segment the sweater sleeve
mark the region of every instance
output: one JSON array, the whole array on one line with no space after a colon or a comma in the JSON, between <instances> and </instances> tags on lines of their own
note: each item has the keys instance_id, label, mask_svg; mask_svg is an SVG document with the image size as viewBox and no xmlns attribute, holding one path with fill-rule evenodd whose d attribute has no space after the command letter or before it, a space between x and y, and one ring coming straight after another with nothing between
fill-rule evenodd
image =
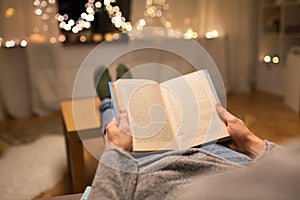
<instances>
[{"instance_id":1,"label":"sweater sleeve","mask_svg":"<svg viewBox=\"0 0 300 200\"><path fill-rule=\"evenodd\" d=\"M269 153L274 151L283 150L283 147L280 146L275 143L271 142L267 140L265 140L264 143L264 152L255 159L255 161L257 161L263 158Z\"/></svg>"},{"instance_id":2,"label":"sweater sleeve","mask_svg":"<svg viewBox=\"0 0 300 200\"><path fill-rule=\"evenodd\" d=\"M134 194L135 189L137 180L137 174L138 166L136 161L132 157L129 153L122 151L118 149L110 149L105 151L102 155L98 166L97 171L92 184L92 188L91 192L89 196L89 200L100 199L132 199Z\"/></svg>"}]
</instances>

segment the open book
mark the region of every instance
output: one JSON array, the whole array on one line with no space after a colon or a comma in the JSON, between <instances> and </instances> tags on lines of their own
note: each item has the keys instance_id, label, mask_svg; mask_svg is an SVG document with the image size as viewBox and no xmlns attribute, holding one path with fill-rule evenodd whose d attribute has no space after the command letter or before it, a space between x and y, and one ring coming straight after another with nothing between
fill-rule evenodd
<instances>
[{"instance_id":1,"label":"open book","mask_svg":"<svg viewBox=\"0 0 300 200\"><path fill-rule=\"evenodd\" d=\"M229 137L225 124L218 116L215 109L215 104L219 101L209 74L207 70L199 70L199 71L171 79L162 83L158 83L152 80L138 79L121 79L109 84L116 118L118 122L118 115L120 108L126 108L128 115L130 129L133 139L133 152L145 151L166 150L180 150Z\"/></svg>"}]
</instances>

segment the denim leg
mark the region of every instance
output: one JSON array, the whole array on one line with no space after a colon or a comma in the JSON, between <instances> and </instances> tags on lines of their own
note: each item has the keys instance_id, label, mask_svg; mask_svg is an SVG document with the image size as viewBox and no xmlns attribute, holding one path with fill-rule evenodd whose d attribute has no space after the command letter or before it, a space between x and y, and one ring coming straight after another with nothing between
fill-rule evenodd
<instances>
[{"instance_id":1,"label":"denim leg","mask_svg":"<svg viewBox=\"0 0 300 200\"><path fill-rule=\"evenodd\" d=\"M110 98L106 98L101 101L100 108L101 127L101 131L104 135L105 134L105 130L106 126L110 123L114 116L113 113L112 102Z\"/></svg>"},{"instance_id":2,"label":"denim leg","mask_svg":"<svg viewBox=\"0 0 300 200\"><path fill-rule=\"evenodd\" d=\"M202 151L203 150L211 153L223 158L239 164L244 165L245 165L252 161L252 158L244 154L233 150L227 147L220 144L211 144L201 147Z\"/></svg>"},{"instance_id":3,"label":"denim leg","mask_svg":"<svg viewBox=\"0 0 300 200\"><path fill-rule=\"evenodd\" d=\"M211 144L201 147L200 149L211 153L215 155L233 162L238 164L245 165L246 165L253 160L252 159L246 155L235 151L227 147L220 144ZM140 162L141 162L154 157L164 152L154 152L152 153L147 153L143 154L141 153L133 155L133 157L137 159L139 163Z\"/></svg>"}]
</instances>

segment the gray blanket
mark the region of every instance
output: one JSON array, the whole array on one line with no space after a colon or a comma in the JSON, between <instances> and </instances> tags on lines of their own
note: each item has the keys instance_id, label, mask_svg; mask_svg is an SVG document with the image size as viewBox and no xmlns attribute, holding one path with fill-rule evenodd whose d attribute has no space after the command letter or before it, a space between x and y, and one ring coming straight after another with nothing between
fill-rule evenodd
<instances>
[{"instance_id":1,"label":"gray blanket","mask_svg":"<svg viewBox=\"0 0 300 200\"><path fill-rule=\"evenodd\" d=\"M201 185L201 180L205 180L209 179L214 180L222 179L224 174L241 174L250 166L243 166L224 159L200 149L193 148L183 152L177 151L171 151L159 155L142 162L139 162L132 157L130 153L118 150L113 148L105 151L102 156L92 185L91 193L88 199L177 199L198 198L201 196L206 199L203 193L197 193L202 190L196 186ZM279 148L278 146L270 142L266 142L264 154L258 159L252 162L255 163L262 159L269 152ZM220 189L213 185L207 185L206 189L215 193ZM230 191L231 194L236 191Z\"/></svg>"}]
</instances>

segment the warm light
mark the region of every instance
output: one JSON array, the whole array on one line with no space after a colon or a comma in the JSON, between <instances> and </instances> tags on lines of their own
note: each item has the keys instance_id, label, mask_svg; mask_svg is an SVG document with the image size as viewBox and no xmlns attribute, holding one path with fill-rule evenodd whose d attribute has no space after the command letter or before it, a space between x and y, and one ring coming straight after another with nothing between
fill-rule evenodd
<instances>
[{"instance_id":1,"label":"warm light","mask_svg":"<svg viewBox=\"0 0 300 200\"><path fill-rule=\"evenodd\" d=\"M113 40L112 34L111 33L107 33L106 35L105 33L105 40L109 42Z\"/></svg>"},{"instance_id":2,"label":"warm light","mask_svg":"<svg viewBox=\"0 0 300 200\"><path fill-rule=\"evenodd\" d=\"M157 10L155 14L157 18L158 17L161 17L163 13L162 12L161 10Z\"/></svg>"},{"instance_id":3,"label":"warm light","mask_svg":"<svg viewBox=\"0 0 300 200\"><path fill-rule=\"evenodd\" d=\"M92 7L87 7L86 10L86 12L90 14L94 14L94 11Z\"/></svg>"},{"instance_id":4,"label":"warm light","mask_svg":"<svg viewBox=\"0 0 300 200\"><path fill-rule=\"evenodd\" d=\"M193 32L192 35L193 40L194 39L198 38L198 33L197 32Z\"/></svg>"},{"instance_id":5,"label":"warm light","mask_svg":"<svg viewBox=\"0 0 300 200\"><path fill-rule=\"evenodd\" d=\"M14 47L15 46L15 42L12 40L8 41L5 43L5 45L7 48Z\"/></svg>"},{"instance_id":6,"label":"warm light","mask_svg":"<svg viewBox=\"0 0 300 200\"><path fill-rule=\"evenodd\" d=\"M151 7L147 9L147 13L150 15L151 15L155 14L156 8L155 6L151 6Z\"/></svg>"},{"instance_id":7,"label":"warm light","mask_svg":"<svg viewBox=\"0 0 300 200\"><path fill-rule=\"evenodd\" d=\"M129 21L128 23L127 21L125 29L127 30L125 31L129 31L127 32L132 31L132 26Z\"/></svg>"},{"instance_id":8,"label":"warm light","mask_svg":"<svg viewBox=\"0 0 300 200\"><path fill-rule=\"evenodd\" d=\"M45 36L38 34L31 34L30 37L31 42L36 42L40 43L41 42L45 42L46 40Z\"/></svg>"},{"instance_id":9,"label":"warm light","mask_svg":"<svg viewBox=\"0 0 300 200\"><path fill-rule=\"evenodd\" d=\"M49 0L47 1L51 4L55 4L56 1L54 0Z\"/></svg>"},{"instance_id":10,"label":"warm light","mask_svg":"<svg viewBox=\"0 0 300 200\"><path fill-rule=\"evenodd\" d=\"M60 14L57 18L58 21L62 22L64 19L65 18L61 15Z\"/></svg>"},{"instance_id":11,"label":"warm light","mask_svg":"<svg viewBox=\"0 0 300 200\"><path fill-rule=\"evenodd\" d=\"M119 33L114 33L112 36L112 37L114 40L118 40L120 37Z\"/></svg>"},{"instance_id":12,"label":"warm light","mask_svg":"<svg viewBox=\"0 0 300 200\"><path fill-rule=\"evenodd\" d=\"M146 0L146 4L148 5L152 5L153 3L153 1L151 0Z\"/></svg>"},{"instance_id":13,"label":"warm light","mask_svg":"<svg viewBox=\"0 0 300 200\"><path fill-rule=\"evenodd\" d=\"M64 20L68 20L69 16L66 14L63 15Z\"/></svg>"},{"instance_id":14,"label":"warm light","mask_svg":"<svg viewBox=\"0 0 300 200\"><path fill-rule=\"evenodd\" d=\"M189 25L191 23L191 19L189 18L185 18L184 20L184 24Z\"/></svg>"},{"instance_id":15,"label":"warm light","mask_svg":"<svg viewBox=\"0 0 300 200\"><path fill-rule=\"evenodd\" d=\"M98 34L94 34L92 38L93 41L96 42L101 42L103 38L102 35L97 33Z\"/></svg>"},{"instance_id":16,"label":"warm light","mask_svg":"<svg viewBox=\"0 0 300 200\"><path fill-rule=\"evenodd\" d=\"M219 36L219 32L217 30L214 30L212 31L211 32L213 38L218 38Z\"/></svg>"},{"instance_id":17,"label":"warm light","mask_svg":"<svg viewBox=\"0 0 300 200\"><path fill-rule=\"evenodd\" d=\"M39 0L35 0L33 3L33 5L38 6L40 5L40 1Z\"/></svg>"},{"instance_id":18,"label":"warm light","mask_svg":"<svg viewBox=\"0 0 300 200\"><path fill-rule=\"evenodd\" d=\"M14 15L15 11L15 9L11 7L10 7L6 10L5 15L5 17L8 18L12 17Z\"/></svg>"},{"instance_id":19,"label":"warm light","mask_svg":"<svg viewBox=\"0 0 300 200\"><path fill-rule=\"evenodd\" d=\"M184 35L184 39L192 39L193 31L192 29L188 29L186 33Z\"/></svg>"},{"instance_id":20,"label":"warm light","mask_svg":"<svg viewBox=\"0 0 300 200\"><path fill-rule=\"evenodd\" d=\"M50 43L52 43L53 44L57 42L55 41L57 41L55 37L51 37L50 39Z\"/></svg>"},{"instance_id":21,"label":"warm light","mask_svg":"<svg viewBox=\"0 0 300 200\"><path fill-rule=\"evenodd\" d=\"M59 25L59 26L62 30L65 26L66 24L63 20Z\"/></svg>"},{"instance_id":22,"label":"warm light","mask_svg":"<svg viewBox=\"0 0 300 200\"><path fill-rule=\"evenodd\" d=\"M171 28L172 25L170 21L166 21L168 22L165 22L165 27L167 28Z\"/></svg>"},{"instance_id":23,"label":"warm light","mask_svg":"<svg viewBox=\"0 0 300 200\"><path fill-rule=\"evenodd\" d=\"M81 16L82 19L86 19L87 15L86 13L82 13Z\"/></svg>"},{"instance_id":24,"label":"warm light","mask_svg":"<svg viewBox=\"0 0 300 200\"><path fill-rule=\"evenodd\" d=\"M95 2L95 0L88 0L88 1L85 5L87 14L86 12L82 13L79 18L76 22L72 19L66 24L67 23L61 23L68 20L69 16L66 14L62 15L58 14L55 15L55 19L56 19L61 22L59 25L60 29L64 29L67 31L73 30L73 33L77 33L83 29L84 28L90 28L91 26L91 22L95 20L94 13L100 11L99 8L101 8L103 4L105 5L105 9L111 19L111 20L115 27L123 31L131 31L132 29L130 22L126 22L126 18L122 16L122 12L120 10L119 6L113 6L110 4L116 2L116 0L104 0L104 2L103 3L99 0ZM74 27L72 26L77 25Z\"/></svg>"},{"instance_id":25,"label":"warm light","mask_svg":"<svg viewBox=\"0 0 300 200\"><path fill-rule=\"evenodd\" d=\"M116 7L113 7L113 11L118 13L119 11L120 13L120 8L118 6L114 6Z\"/></svg>"},{"instance_id":26,"label":"warm light","mask_svg":"<svg viewBox=\"0 0 300 200\"><path fill-rule=\"evenodd\" d=\"M73 19L70 19L68 22L69 25L72 26L76 23L75 22Z\"/></svg>"},{"instance_id":27,"label":"warm light","mask_svg":"<svg viewBox=\"0 0 300 200\"><path fill-rule=\"evenodd\" d=\"M94 15L92 14L88 14L85 19L88 21L90 21L90 22L94 20Z\"/></svg>"},{"instance_id":28,"label":"warm light","mask_svg":"<svg viewBox=\"0 0 300 200\"><path fill-rule=\"evenodd\" d=\"M65 24L64 26L64 30L69 31L71 30L71 25L69 24Z\"/></svg>"},{"instance_id":29,"label":"warm light","mask_svg":"<svg viewBox=\"0 0 300 200\"><path fill-rule=\"evenodd\" d=\"M116 26L120 27L122 24L122 18L120 16L117 16L113 17L111 21L112 21L113 24L114 22L115 26Z\"/></svg>"},{"instance_id":30,"label":"warm light","mask_svg":"<svg viewBox=\"0 0 300 200\"><path fill-rule=\"evenodd\" d=\"M91 25L90 22L84 22L83 27L88 29L88 27L89 29Z\"/></svg>"},{"instance_id":31,"label":"warm light","mask_svg":"<svg viewBox=\"0 0 300 200\"><path fill-rule=\"evenodd\" d=\"M110 0L104 0L104 5L110 5Z\"/></svg>"},{"instance_id":32,"label":"warm light","mask_svg":"<svg viewBox=\"0 0 300 200\"><path fill-rule=\"evenodd\" d=\"M61 34L61 36L60 34L58 38L59 42L65 42L66 38L66 36Z\"/></svg>"},{"instance_id":33,"label":"warm light","mask_svg":"<svg viewBox=\"0 0 300 200\"><path fill-rule=\"evenodd\" d=\"M38 8L39 9L36 9L34 13L37 15L41 15L42 14L42 10Z\"/></svg>"},{"instance_id":34,"label":"warm light","mask_svg":"<svg viewBox=\"0 0 300 200\"><path fill-rule=\"evenodd\" d=\"M278 56L274 56L272 59L272 61L274 64L278 64L280 61Z\"/></svg>"},{"instance_id":35,"label":"warm light","mask_svg":"<svg viewBox=\"0 0 300 200\"><path fill-rule=\"evenodd\" d=\"M271 56L270 55L266 55L264 58L264 62L266 63L270 63L271 61Z\"/></svg>"},{"instance_id":36,"label":"warm light","mask_svg":"<svg viewBox=\"0 0 300 200\"><path fill-rule=\"evenodd\" d=\"M72 28L72 32L76 34L77 32L78 34L79 30L77 26L76 26Z\"/></svg>"},{"instance_id":37,"label":"warm light","mask_svg":"<svg viewBox=\"0 0 300 200\"><path fill-rule=\"evenodd\" d=\"M211 39L212 37L212 36L211 32L207 32L205 35L206 39Z\"/></svg>"},{"instance_id":38,"label":"warm light","mask_svg":"<svg viewBox=\"0 0 300 200\"><path fill-rule=\"evenodd\" d=\"M86 42L87 39L86 36L80 36L79 40L83 43Z\"/></svg>"},{"instance_id":39,"label":"warm light","mask_svg":"<svg viewBox=\"0 0 300 200\"><path fill-rule=\"evenodd\" d=\"M40 4L40 6L45 7L47 6L47 2L46 1L42 1Z\"/></svg>"},{"instance_id":40,"label":"warm light","mask_svg":"<svg viewBox=\"0 0 300 200\"><path fill-rule=\"evenodd\" d=\"M101 2L97 1L95 4L96 9L97 8L101 8L102 5Z\"/></svg>"},{"instance_id":41,"label":"warm light","mask_svg":"<svg viewBox=\"0 0 300 200\"><path fill-rule=\"evenodd\" d=\"M219 32L217 30L213 30L211 31L206 33L205 35L206 39L214 39L219 37Z\"/></svg>"},{"instance_id":42,"label":"warm light","mask_svg":"<svg viewBox=\"0 0 300 200\"><path fill-rule=\"evenodd\" d=\"M26 47L28 43L26 40L22 40L20 44L22 47Z\"/></svg>"},{"instance_id":43,"label":"warm light","mask_svg":"<svg viewBox=\"0 0 300 200\"><path fill-rule=\"evenodd\" d=\"M146 24L146 23L145 19L140 19L139 22L140 27L141 26L145 26Z\"/></svg>"}]
</instances>

